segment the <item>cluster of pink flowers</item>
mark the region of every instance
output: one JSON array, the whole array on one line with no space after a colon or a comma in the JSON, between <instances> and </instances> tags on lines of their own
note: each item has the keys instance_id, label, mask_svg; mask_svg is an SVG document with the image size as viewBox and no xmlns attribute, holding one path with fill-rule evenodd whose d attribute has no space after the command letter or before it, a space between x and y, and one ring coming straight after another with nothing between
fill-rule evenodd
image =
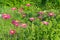
<instances>
[{"instance_id":1,"label":"cluster of pink flowers","mask_svg":"<svg viewBox=\"0 0 60 40\"><path fill-rule=\"evenodd\" d=\"M12 20L12 22L11 22L14 26L19 27L19 26L23 28L26 28L27 26L27 24L25 23L20 23L20 21L18 20ZM9 14L3 13L2 16L3 19L10 19L11 17L11 15ZM41 11L37 13L41 16L38 16L39 19L43 19L42 18L41 14L42 16L44 13L45 12ZM47 16L51 17L55 15L53 12L51 12L47 14L49 15ZM10 30L10 34L12 35L16 33L16 31L14 30ZM48 25L50 23L46 21L42 21L42 22L44 25ZM36 18L33 17L29 18L29 20L33 22L35 19ZM19 11L21 13L23 13L23 8L20 8ZM10 10L16 10L18 8L14 7ZM27 7L31 6L31 4L27 3L29 4L26 4ZM26 14L22 14L22 17L26 17Z\"/></svg>"},{"instance_id":2,"label":"cluster of pink flowers","mask_svg":"<svg viewBox=\"0 0 60 40\"><path fill-rule=\"evenodd\" d=\"M37 17L40 19L44 18L41 16L45 13L42 11L38 12L38 14L41 15ZM49 12L48 15L48 17L52 17L56 15L52 12ZM42 22L44 25L48 25L50 23L46 21L42 21Z\"/></svg>"},{"instance_id":3,"label":"cluster of pink flowers","mask_svg":"<svg viewBox=\"0 0 60 40\"><path fill-rule=\"evenodd\" d=\"M16 26L19 26L19 21L17 20L12 20L12 24Z\"/></svg>"},{"instance_id":4,"label":"cluster of pink flowers","mask_svg":"<svg viewBox=\"0 0 60 40\"><path fill-rule=\"evenodd\" d=\"M27 24L25 23L20 23L20 21L16 20L12 20L12 22L11 23L17 27L20 26L24 28L28 27L27 26ZM3 19L10 19L11 17L11 15L9 14L4 13L1 15ZM11 28L10 33L12 35L14 35L16 32L16 30L12 30ZM20 8L19 11L21 13L23 13L23 8ZM18 8L14 7L10 10L14 10L13 11L17 9ZM31 6L29 3L25 5L28 7ZM27 14L22 14L23 17L27 16L25 15Z\"/></svg>"},{"instance_id":5,"label":"cluster of pink flowers","mask_svg":"<svg viewBox=\"0 0 60 40\"><path fill-rule=\"evenodd\" d=\"M20 26L23 28L26 28L27 26L28 25L24 23L20 24L21 23L17 20L12 20L12 22L11 23L17 27ZM6 19L10 19L11 17L11 15L9 14L2 14L2 18L6 20ZM10 30L10 34L12 35L16 33L16 31L14 30Z\"/></svg>"}]
</instances>

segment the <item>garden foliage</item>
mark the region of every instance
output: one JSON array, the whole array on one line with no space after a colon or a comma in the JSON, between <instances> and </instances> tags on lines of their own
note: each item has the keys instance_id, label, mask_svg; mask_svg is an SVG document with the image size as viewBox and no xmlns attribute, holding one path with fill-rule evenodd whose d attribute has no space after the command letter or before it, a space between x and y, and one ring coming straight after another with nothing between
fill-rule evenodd
<instances>
[{"instance_id":1,"label":"garden foliage","mask_svg":"<svg viewBox=\"0 0 60 40\"><path fill-rule=\"evenodd\" d=\"M60 40L60 0L0 0L0 40Z\"/></svg>"}]
</instances>

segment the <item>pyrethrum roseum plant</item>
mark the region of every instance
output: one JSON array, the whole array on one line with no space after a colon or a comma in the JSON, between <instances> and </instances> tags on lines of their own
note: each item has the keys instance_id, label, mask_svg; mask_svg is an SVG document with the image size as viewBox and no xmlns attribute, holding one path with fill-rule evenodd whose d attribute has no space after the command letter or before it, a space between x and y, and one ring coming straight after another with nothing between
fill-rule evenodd
<instances>
[{"instance_id":1,"label":"pyrethrum roseum plant","mask_svg":"<svg viewBox=\"0 0 60 40\"><path fill-rule=\"evenodd\" d=\"M24 2L24 0L23 1L24 3L23 4L19 4L20 6L17 7L17 6L13 6L13 7L7 7L7 6L5 6L2 9L0 9L1 10L1 13L0 13L0 40L60 40L60 14L59 14L59 10L55 10L54 8L53 10L50 9L50 10L42 10L41 8L38 8L37 6L33 5L33 3L27 3L27 2ZM13 4L12 5L13 5ZM18 5L18 4L17 4ZM22 6L21 6L22 5Z\"/></svg>"},{"instance_id":2,"label":"pyrethrum roseum plant","mask_svg":"<svg viewBox=\"0 0 60 40\"><path fill-rule=\"evenodd\" d=\"M2 18L5 19L10 19L11 15L10 17L10 14L2 14Z\"/></svg>"}]
</instances>

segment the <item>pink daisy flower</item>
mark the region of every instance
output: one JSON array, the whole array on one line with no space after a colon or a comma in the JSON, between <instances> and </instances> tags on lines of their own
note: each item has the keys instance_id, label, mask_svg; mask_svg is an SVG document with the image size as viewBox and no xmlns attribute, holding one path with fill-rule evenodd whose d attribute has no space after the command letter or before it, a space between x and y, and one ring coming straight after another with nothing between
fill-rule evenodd
<instances>
[{"instance_id":1,"label":"pink daisy flower","mask_svg":"<svg viewBox=\"0 0 60 40\"><path fill-rule=\"evenodd\" d=\"M25 5L28 6L28 7L32 5L28 3L28 4Z\"/></svg>"},{"instance_id":2,"label":"pink daisy flower","mask_svg":"<svg viewBox=\"0 0 60 40\"><path fill-rule=\"evenodd\" d=\"M32 17L28 19L31 21L34 21L36 19Z\"/></svg>"},{"instance_id":3,"label":"pink daisy flower","mask_svg":"<svg viewBox=\"0 0 60 40\"><path fill-rule=\"evenodd\" d=\"M41 22L46 25L50 24L49 23L45 21Z\"/></svg>"},{"instance_id":4,"label":"pink daisy flower","mask_svg":"<svg viewBox=\"0 0 60 40\"><path fill-rule=\"evenodd\" d=\"M28 25L24 23L20 25L21 27L26 28L27 26Z\"/></svg>"},{"instance_id":5,"label":"pink daisy flower","mask_svg":"<svg viewBox=\"0 0 60 40\"><path fill-rule=\"evenodd\" d=\"M38 12L38 14L43 15L44 13L45 12L42 11Z\"/></svg>"},{"instance_id":6,"label":"pink daisy flower","mask_svg":"<svg viewBox=\"0 0 60 40\"><path fill-rule=\"evenodd\" d=\"M15 30L10 30L10 35L14 35L16 32Z\"/></svg>"},{"instance_id":7,"label":"pink daisy flower","mask_svg":"<svg viewBox=\"0 0 60 40\"><path fill-rule=\"evenodd\" d=\"M48 13L48 16L54 16L56 15L52 12Z\"/></svg>"},{"instance_id":8,"label":"pink daisy flower","mask_svg":"<svg viewBox=\"0 0 60 40\"><path fill-rule=\"evenodd\" d=\"M2 18L5 19L10 19L11 15L10 17L10 14L2 14Z\"/></svg>"},{"instance_id":9,"label":"pink daisy flower","mask_svg":"<svg viewBox=\"0 0 60 40\"><path fill-rule=\"evenodd\" d=\"M10 10L16 10L18 8L14 7Z\"/></svg>"}]
</instances>

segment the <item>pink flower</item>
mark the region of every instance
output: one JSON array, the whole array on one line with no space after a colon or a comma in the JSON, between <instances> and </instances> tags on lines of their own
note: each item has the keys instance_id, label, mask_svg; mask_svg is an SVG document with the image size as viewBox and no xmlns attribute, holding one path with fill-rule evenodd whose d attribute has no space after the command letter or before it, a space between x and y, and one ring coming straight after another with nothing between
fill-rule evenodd
<instances>
[{"instance_id":1,"label":"pink flower","mask_svg":"<svg viewBox=\"0 0 60 40\"><path fill-rule=\"evenodd\" d=\"M45 21L41 22L46 25L50 24L49 23Z\"/></svg>"},{"instance_id":2,"label":"pink flower","mask_svg":"<svg viewBox=\"0 0 60 40\"><path fill-rule=\"evenodd\" d=\"M13 6L12 10L16 10L18 8L14 7Z\"/></svg>"},{"instance_id":3,"label":"pink flower","mask_svg":"<svg viewBox=\"0 0 60 40\"><path fill-rule=\"evenodd\" d=\"M28 7L32 5L28 3L28 4L25 5L28 6Z\"/></svg>"},{"instance_id":4,"label":"pink flower","mask_svg":"<svg viewBox=\"0 0 60 40\"><path fill-rule=\"evenodd\" d=\"M42 16L38 16L39 19L42 19Z\"/></svg>"},{"instance_id":5,"label":"pink flower","mask_svg":"<svg viewBox=\"0 0 60 40\"><path fill-rule=\"evenodd\" d=\"M24 23L24 24L19 25L24 28L28 27L26 26L28 25Z\"/></svg>"},{"instance_id":6,"label":"pink flower","mask_svg":"<svg viewBox=\"0 0 60 40\"><path fill-rule=\"evenodd\" d=\"M13 35L17 32L14 30L10 30L10 34Z\"/></svg>"},{"instance_id":7,"label":"pink flower","mask_svg":"<svg viewBox=\"0 0 60 40\"><path fill-rule=\"evenodd\" d=\"M42 11L38 12L38 14L43 15L44 13L45 12Z\"/></svg>"},{"instance_id":8,"label":"pink flower","mask_svg":"<svg viewBox=\"0 0 60 40\"><path fill-rule=\"evenodd\" d=\"M13 25L18 26L19 26L19 23L16 23Z\"/></svg>"},{"instance_id":9,"label":"pink flower","mask_svg":"<svg viewBox=\"0 0 60 40\"><path fill-rule=\"evenodd\" d=\"M31 16L30 21L34 21L36 19L32 17Z\"/></svg>"},{"instance_id":10,"label":"pink flower","mask_svg":"<svg viewBox=\"0 0 60 40\"><path fill-rule=\"evenodd\" d=\"M17 20L13 20L12 23L13 25L18 26L19 26L19 21Z\"/></svg>"},{"instance_id":11,"label":"pink flower","mask_svg":"<svg viewBox=\"0 0 60 40\"><path fill-rule=\"evenodd\" d=\"M20 8L19 11L21 14L23 12L23 8Z\"/></svg>"},{"instance_id":12,"label":"pink flower","mask_svg":"<svg viewBox=\"0 0 60 40\"><path fill-rule=\"evenodd\" d=\"M10 14L2 14L2 18L5 19L10 19L11 15L10 17Z\"/></svg>"},{"instance_id":13,"label":"pink flower","mask_svg":"<svg viewBox=\"0 0 60 40\"><path fill-rule=\"evenodd\" d=\"M47 15L49 16L53 16L56 15L52 12L51 12Z\"/></svg>"},{"instance_id":14,"label":"pink flower","mask_svg":"<svg viewBox=\"0 0 60 40\"><path fill-rule=\"evenodd\" d=\"M22 14L22 17L26 17L26 14Z\"/></svg>"}]
</instances>

